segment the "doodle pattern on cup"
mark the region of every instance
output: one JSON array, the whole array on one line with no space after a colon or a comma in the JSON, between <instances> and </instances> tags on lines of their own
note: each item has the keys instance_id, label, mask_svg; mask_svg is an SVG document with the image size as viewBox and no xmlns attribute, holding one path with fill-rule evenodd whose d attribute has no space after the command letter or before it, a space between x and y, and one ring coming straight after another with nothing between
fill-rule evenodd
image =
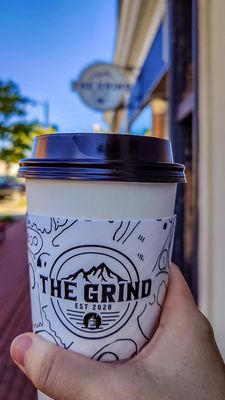
<instances>
[{"instance_id":1,"label":"doodle pattern on cup","mask_svg":"<svg viewBox=\"0 0 225 400\"><path fill-rule=\"evenodd\" d=\"M30 276L33 330L57 345L77 351L97 360L105 361L125 359L132 357L150 340L157 326L166 291L175 225L175 217L154 220L106 221L68 219L57 217L50 217L28 214L27 219L28 249Z\"/></svg>"}]
</instances>

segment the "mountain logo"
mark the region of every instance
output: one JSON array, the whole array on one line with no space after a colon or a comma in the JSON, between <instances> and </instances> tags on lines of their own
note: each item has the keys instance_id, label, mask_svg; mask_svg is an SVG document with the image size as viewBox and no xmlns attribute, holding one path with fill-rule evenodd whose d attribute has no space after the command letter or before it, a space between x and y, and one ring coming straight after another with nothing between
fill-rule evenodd
<instances>
[{"instance_id":1,"label":"mountain logo","mask_svg":"<svg viewBox=\"0 0 225 400\"><path fill-rule=\"evenodd\" d=\"M83 279L87 281L87 282L94 283L97 278L98 282L106 282L108 283L112 281L113 282L117 281L118 282L123 282L125 278L123 278L116 273L111 270L103 261L99 266L96 267L94 266L86 272L83 268L80 269L75 273L68 276L65 280L75 281L76 280Z\"/></svg>"},{"instance_id":2,"label":"mountain logo","mask_svg":"<svg viewBox=\"0 0 225 400\"><path fill-rule=\"evenodd\" d=\"M50 293L50 300L54 311L60 322L64 327L75 335L87 339L98 339L107 337L121 329L127 323L134 311L138 300L147 289L140 281L137 269L133 262L124 254L119 251L109 247L97 245L85 245L72 248L62 253L53 264L49 277L42 277L41 287Z\"/></svg>"}]
</instances>

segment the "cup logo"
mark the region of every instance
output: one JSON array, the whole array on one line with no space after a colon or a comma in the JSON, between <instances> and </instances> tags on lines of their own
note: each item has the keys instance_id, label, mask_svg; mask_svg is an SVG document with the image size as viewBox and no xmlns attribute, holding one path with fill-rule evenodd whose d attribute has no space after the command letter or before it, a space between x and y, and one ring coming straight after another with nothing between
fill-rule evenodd
<instances>
[{"instance_id":1,"label":"cup logo","mask_svg":"<svg viewBox=\"0 0 225 400\"><path fill-rule=\"evenodd\" d=\"M93 313L89 313L87 314L86 314L83 320L83 322L86 328L93 329L99 328L101 324L101 318L99 314Z\"/></svg>"},{"instance_id":2,"label":"cup logo","mask_svg":"<svg viewBox=\"0 0 225 400\"><path fill-rule=\"evenodd\" d=\"M104 246L85 245L73 248L66 251L59 256L52 266L49 279L41 275L42 289L50 291L51 301L55 313L65 328L74 334L82 338L91 338L96 339L106 337L120 330L128 321L131 317L137 305L138 299L149 296L151 288L151 281L140 281L138 271L134 264L127 256L112 248Z\"/></svg>"}]
</instances>

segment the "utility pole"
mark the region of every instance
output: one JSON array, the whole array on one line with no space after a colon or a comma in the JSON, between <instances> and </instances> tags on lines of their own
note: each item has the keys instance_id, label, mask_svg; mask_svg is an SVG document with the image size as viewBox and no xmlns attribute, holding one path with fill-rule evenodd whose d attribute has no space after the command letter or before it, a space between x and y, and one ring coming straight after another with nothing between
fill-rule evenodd
<instances>
[{"instance_id":1,"label":"utility pole","mask_svg":"<svg viewBox=\"0 0 225 400\"><path fill-rule=\"evenodd\" d=\"M49 116L50 108L49 101L36 101L36 100L33 102L34 106L42 106L43 108L43 124L45 128L48 128L49 126Z\"/></svg>"},{"instance_id":2,"label":"utility pole","mask_svg":"<svg viewBox=\"0 0 225 400\"><path fill-rule=\"evenodd\" d=\"M44 101L43 103L44 119L44 124L45 128L48 128L49 126L49 101Z\"/></svg>"}]
</instances>

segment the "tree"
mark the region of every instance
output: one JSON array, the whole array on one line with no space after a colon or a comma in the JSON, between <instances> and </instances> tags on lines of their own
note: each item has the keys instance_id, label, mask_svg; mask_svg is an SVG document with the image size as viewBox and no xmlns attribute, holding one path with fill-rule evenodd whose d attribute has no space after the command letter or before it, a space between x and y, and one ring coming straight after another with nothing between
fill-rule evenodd
<instances>
[{"instance_id":1,"label":"tree","mask_svg":"<svg viewBox=\"0 0 225 400\"><path fill-rule=\"evenodd\" d=\"M11 81L4 82L0 80L0 159L4 160L8 164L12 162L18 162L19 160L28 156L35 136L46 133L55 133L55 127L44 128L38 121L29 121L25 120L27 113L26 109L29 104L34 104L34 102L28 98L21 95L18 85L15 82Z\"/></svg>"}]
</instances>

